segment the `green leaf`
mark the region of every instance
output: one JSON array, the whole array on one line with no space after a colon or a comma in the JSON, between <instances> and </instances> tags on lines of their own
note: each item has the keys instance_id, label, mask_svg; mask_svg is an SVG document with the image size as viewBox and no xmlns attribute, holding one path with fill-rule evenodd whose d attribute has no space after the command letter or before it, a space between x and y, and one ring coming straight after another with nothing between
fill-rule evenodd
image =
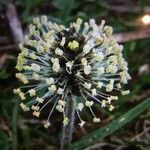
<instances>
[{"instance_id":1,"label":"green leaf","mask_svg":"<svg viewBox=\"0 0 150 150\"><path fill-rule=\"evenodd\" d=\"M24 22L28 21L29 18L31 14L31 10L39 5L42 1L43 0L31 0L33 1L29 0L25 0L24 2L23 0L23 4L25 9L22 15L23 20Z\"/></svg>"},{"instance_id":2,"label":"green leaf","mask_svg":"<svg viewBox=\"0 0 150 150\"><path fill-rule=\"evenodd\" d=\"M0 149L3 150L9 150L9 138L7 134L3 131L0 130Z\"/></svg>"},{"instance_id":3,"label":"green leaf","mask_svg":"<svg viewBox=\"0 0 150 150\"><path fill-rule=\"evenodd\" d=\"M23 141L22 148L28 150L34 149L33 148L33 140L31 138L31 130L27 127L26 126L22 128L22 135Z\"/></svg>"},{"instance_id":4,"label":"green leaf","mask_svg":"<svg viewBox=\"0 0 150 150\"><path fill-rule=\"evenodd\" d=\"M66 24L69 17L71 11L74 5L75 0L54 0L53 5L59 9L60 10L59 15L64 24Z\"/></svg>"},{"instance_id":5,"label":"green leaf","mask_svg":"<svg viewBox=\"0 0 150 150\"><path fill-rule=\"evenodd\" d=\"M12 143L12 147L14 147L11 149L16 150L17 150L18 139L17 134L17 128L18 114L19 104L19 100L17 99L15 99L15 103L12 115L12 122L13 136L12 141L13 139Z\"/></svg>"},{"instance_id":6,"label":"green leaf","mask_svg":"<svg viewBox=\"0 0 150 150\"><path fill-rule=\"evenodd\" d=\"M101 139L102 139L107 136L111 134L122 127L126 124L133 120L135 118L145 110L149 108L150 108L150 98L147 99L130 110L129 111L125 113L117 119L102 128L99 129L91 133L84 137L79 141L71 145L70 145L69 149L72 150L81 150L92 144Z\"/></svg>"},{"instance_id":7,"label":"green leaf","mask_svg":"<svg viewBox=\"0 0 150 150\"><path fill-rule=\"evenodd\" d=\"M8 79L6 78L10 77L10 73L7 72L7 68L3 68L5 69L0 70L0 79Z\"/></svg>"}]
</instances>

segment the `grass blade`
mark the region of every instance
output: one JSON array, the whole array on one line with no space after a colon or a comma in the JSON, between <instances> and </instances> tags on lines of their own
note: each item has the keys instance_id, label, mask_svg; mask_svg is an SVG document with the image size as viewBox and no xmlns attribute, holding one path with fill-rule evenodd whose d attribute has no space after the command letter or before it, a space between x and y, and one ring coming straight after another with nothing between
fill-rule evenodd
<instances>
[{"instance_id":1,"label":"grass blade","mask_svg":"<svg viewBox=\"0 0 150 150\"><path fill-rule=\"evenodd\" d=\"M145 110L149 108L150 108L150 98L147 99L133 108L127 112L125 113L117 119L112 122L109 124L91 133L84 137L79 141L71 145L70 145L69 149L72 150L83 150L83 148L85 148L90 145L94 143L98 140L102 139L107 136L111 134L122 127L123 126L131 121L135 118Z\"/></svg>"},{"instance_id":2,"label":"grass blade","mask_svg":"<svg viewBox=\"0 0 150 150\"><path fill-rule=\"evenodd\" d=\"M18 116L19 102L17 98L15 101L15 104L12 115L12 127L13 131L12 144L12 148L13 150L17 150L17 145L18 141L17 134L17 124Z\"/></svg>"}]
</instances>

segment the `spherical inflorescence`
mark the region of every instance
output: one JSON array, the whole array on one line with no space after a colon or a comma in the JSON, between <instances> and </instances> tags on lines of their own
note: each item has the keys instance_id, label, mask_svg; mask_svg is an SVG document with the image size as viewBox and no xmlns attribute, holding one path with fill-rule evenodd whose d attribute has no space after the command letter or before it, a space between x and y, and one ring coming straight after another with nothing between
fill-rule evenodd
<instances>
[{"instance_id":1,"label":"spherical inflorescence","mask_svg":"<svg viewBox=\"0 0 150 150\"><path fill-rule=\"evenodd\" d=\"M48 21L47 17L44 16L40 18L35 18L29 28L29 34L25 36L24 43L19 45L21 52L18 57L16 68L21 72L16 74L16 78L17 78L26 85L14 90L14 93L18 94L22 101L20 104L21 108L25 111L33 110L33 116L39 117L42 110L52 102L53 106L50 110L47 120L44 125L45 129L50 126L50 119L54 110L59 111L63 116L63 124L66 125L70 122L66 115L65 110L68 104L67 97L73 97L69 100L73 101L78 117L80 121L79 125L82 127L85 123L80 114L85 107L87 107L93 116L93 122L100 122L100 118L96 116L92 107L96 103L100 104L100 108L105 108L111 111L115 108L114 107L111 102L118 99L118 97L114 95L114 91L119 91L124 95L129 93L129 90L123 91L121 88L124 83L125 85L130 78L128 71L127 63L124 59L122 53L123 46L118 44L112 36L112 28L108 26L104 26L104 21L98 26L93 18L88 22L83 23L81 19L77 19L76 23L71 23L69 28L65 28L64 26ZM76 96L81 97L83 100L78 101L74 98Z\"/></svg>"}]
</instances>

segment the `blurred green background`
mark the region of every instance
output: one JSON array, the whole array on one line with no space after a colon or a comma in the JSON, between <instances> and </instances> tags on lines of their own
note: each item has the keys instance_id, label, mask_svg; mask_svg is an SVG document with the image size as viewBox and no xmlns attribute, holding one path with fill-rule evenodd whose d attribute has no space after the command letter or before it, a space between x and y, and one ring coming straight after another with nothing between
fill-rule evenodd
<instances>
[{"instance_id":1,"label":"blurred green background","mask_svg":"<svg viewBox=\"0 0 150 150\"><path fill-rule=\"evenodd\" d=\"M15 8L17 12L16 16L20 22L24 34L27 33L27 27L32 21L33 16L48 15L50 20L60 23L68 25L68 23L79 17L88 22L89 18L95 18L99 23L102 19L106 20L106 24L113 26L115 34L120 35L123 33L131 33L128 35L134 34L135 39L130 40L130 35L128 40L123 42L124 48L124 56L129 64L129 71L132 79L127 86L131 92L128 96L120 97L118 102L116 104L116 110L112 113L102 112L103 123L96 125L91 122L87 123L85 127L79 128L76 124L73 141L79 140L83 136L107 124L142 101L150 96L150 39L150 24L145 24L141 21L141 17L148 13L150 14L150 0L16 0L12 1L6 0L0 0L0 150L18 149L19 150L48 150L59 149L60 129L60 124L57 124L48 129L44 129L42 125L42 121L32 117L31 114L24 113L20 111L18 98L12 92L15 87L19 85L19 83L15 78L15 71L16 57L19 52L17 48L17 43L12 32L10 21L11 20L8 16L9 11L11 11L8 6L10 3ZM135 150L142 149L146 150L150 149L150 110L147 110L129 124L113 134L96 143L100 145L93 146L93 149L103 149L110 150L114 149L118 150L123 149ZM137 40L139 32L145 36ZM84 118L89 118L89 114L85 112ZM98 114L102 111L96 107ZM92 149L90 146L87 150Z\"/></svg>"}]
</instances>

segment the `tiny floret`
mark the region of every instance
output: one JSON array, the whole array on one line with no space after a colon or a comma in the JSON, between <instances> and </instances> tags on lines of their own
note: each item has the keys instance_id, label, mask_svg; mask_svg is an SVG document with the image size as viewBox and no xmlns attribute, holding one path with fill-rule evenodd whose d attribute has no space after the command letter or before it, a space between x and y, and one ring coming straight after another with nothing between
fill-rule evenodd
<instances>
[{"instance_id":1,"label":"tiny floret","mask_svg":"<svg viewBox=\"0 0 150 150\"><path fill-rule=\"evenodd\" d=\"M64 126L68 125L69 121L68 117L64 117L64 118L63 122Z\"/></svg>"},{"instance_id":2,"label":"tiny floret","mask_svg":"<svg viewBox=\"0 0 150 150\"><path fill-rule=\"evenodd\" d=\"M21 100L25 100L26 98L24 93L22 92L20 92L19 95L21 99Z\"/></svg>"},{"instance_id":3,"label":"tiny floret","mask_svg":"<svg viewBox=\"0 0 150 150\"><path fill-rule=\"evenodd\" d=\"M36 90L32 89L31 89L27 92L29 92L30 96L35 96L36 94Z\"/></svg>"},{"instance_id":4,"label":"tiny floret","mask_svg":"<svg viewBox=\"0 0 150 150\"><path fill-rule=\"evenodd\" d=\"M25 104L21 103L20 106L23 110L24 111L29 111L30 110L29 107L28 108Z\"/></svg>"},{"instance_id":5,"label":"tiny floret","mask_svg":"<svg viewBox=\"0 0 150 150\"><path fill-rule=\"evenodd\" d=\"M66 102L60 99L58 102L58 104L63 106L63 108L66 104Z\"/></svg>"},{"instance_id":6,"label":"tiny floret","mask_svg":"<svg viewBox=\"0 0 150 150\"><path fill-rule=\"evenodd\" d=\"M36 106L32 105L31 109L35 111L39 111L40 107L38 106Z\"/></svg>"},{"instance_id":7,"label":"tiny floret","mask_svg":"<svg viewBox=\"0 0 150 150\"><path fill-rule=\"evenodd\" d=\"M63 112L64 111L64 107L61 105L57 105L56 108L59 112Z\"/></svg>"},{"instance_id":8,"label":"tiny floret","mask_svg":"<svg viewBox=\"0 0 150 150\"><path fill-rule=\"evenodd\" d=\"M98 123L101 121L100 118L95 118L97 117L93 118L93 122Z\"/></svg>"},{"instance_id":9,"label":"tiny floret","mask_svg":"<svg viewBox=\"0 0 150 150\"><path fill-rule=\"evenodd\" d=\"M34 111L33 114L33 116L39 117L40 116L40 112L36 111Z\"/></svg>"},{"instance_id":10,"label":"tiny floret","mask_svg":"<svg viewBox=\"0 0 150 150\"><path fill-rule=\"evenodd\" d=\"M101 108L106 107L106 100L102 100L101 107L103 107Z\"/></svg>"},{"instance_id":11,"label":"tiny floret","mask_svg":"<svg viewBox=\"0 0 150 150\"><path fill-rule=\"evenodd\" d=\"M83 103L78 103L77 108L79 111L82 111L84 107Z\"/></svg>"},{"instance_id":12,"label":"tiny floret","mask_svg":"<svg viewBox=\"0 0 150 150\"><path fill-rule=\"evenodd\" d=\"M79 124L80 127L83 127L85 123L84 119L83 121L82 119L81 122Z\"/></svg>"},{"instance_id":13,"label":"tiny floret","mask_svg":"<svg viewBox=\"0 0 150 150\"><path fill-rule=\"evenodd\" d=\"M44 99L42 98L37 97L36 100L37 102L42 103L44 102Z\"/></svg>"},{"instance_id":14,"label":"tiny floret","mask_svg":"<svg viewBox=\"0 0 150 150\"><path fill-rule=\"evenodd\" d=\"M128 90L124 91L122 91L122 95L127 95L131 92Z\"/></svg>"},{"instance_id":15,"label":"tiny floret","mask_svg":"<svg viewBox=\"0 0 150 150\"><path fill-rule=\"evenodd\" d=\"M58 94L62 95L64 90L63 89L59 87L57 91Z\"/></svg>"},{"instance_id":16,"label":"tiny floret","mask_svg":"<svg viewBox=\"0 0 150 150\"><path fill-rule=\"evenodd\" d=\"M36 72L39 72L41 68L38 64L33 63L32 65L31 63L31 69Z\"/></svg>"},{"instance_id":17,"label":"tiny floret","mask_svg":"<svg viewBox=\"0 0 150 150\"><path fill-rule=\"evenodd\" d=\"M109 111L113 111L115 107L112 105L109 106Z\"/></svg>"},{"instance_id":18,"label":"tiny floret","mask_svg":"<svg viewBox=\"0 0 150 150\"><path fill-rule=\"evenodd\" d=\"M85 65L84 67L84 71L85 75L89 75L91 72L91 66L89 65Z\"/></svg>"},{"instance_id":19,"label":"tiny floret","mask_svg":"<svg viewBox=\"0 0 150 150\"><path fill-rule=\"evenodd\" d=\"M84 87L88 89L90 89L92 85L91 83L84 83Z\"/></svg>"},{"instance_id":20,"label":"tiny floret","mask_svg":"<svg viewBox=\"0 0 150 150\"><path fill-rule=\"evenodd\" d=\"M52 91L56 91L57 88L56 85L51 85L51 87L49 89Z\"/></svg>"},{"instance_id":21,"label":"tiny floret","mask_svg":"<svg viewBox=\"0 0 150 150\"><path fill-rule=\"evenodd\" d=\"M51 77L51 78L46 79L46 83L49 85L55 84L54 83L54 78Z\"/></svg>"},{"instance_id":22,"label":"tiny floret","mask_svg":"<svg viewBox=\"0 0 150 150\"><path fill-rule=\"evenodd\" d=\"M44 128L48 129L46 128L50 127L50 122L46 122L44 125Z\"/></svg>"},{"instance_id":23,"label":"tiny floret","mask_svg":"<svg viewBox=\"0 0 150 150\"><path fill-rule=\"evenodd\" d=\"M63 51L59 48L56 48L55 53L57 55L62 56L63 55Z\"/></svg>"},{"instance_id":24,"label":"tiny floret","mask_svg":"<svg viewBox=\"0 0 150 150\"><path fill-rule=\"evenodd\" d=\"M85 104L87 107L91 107L94 103L93 101L86 101Z\"/></svg>"},{"instance_id":25,"label":"tiny floret","mask_svg":"<svg viewBox=\"0 0 150 150\"><path fill-rule=\"evenodd\" d=\"M78 48L79 46L79 44L76 40L72 40L74 41L71 41L68 43L68 47L72 50L74 50Z\"/></svg>"}]
</instances>

